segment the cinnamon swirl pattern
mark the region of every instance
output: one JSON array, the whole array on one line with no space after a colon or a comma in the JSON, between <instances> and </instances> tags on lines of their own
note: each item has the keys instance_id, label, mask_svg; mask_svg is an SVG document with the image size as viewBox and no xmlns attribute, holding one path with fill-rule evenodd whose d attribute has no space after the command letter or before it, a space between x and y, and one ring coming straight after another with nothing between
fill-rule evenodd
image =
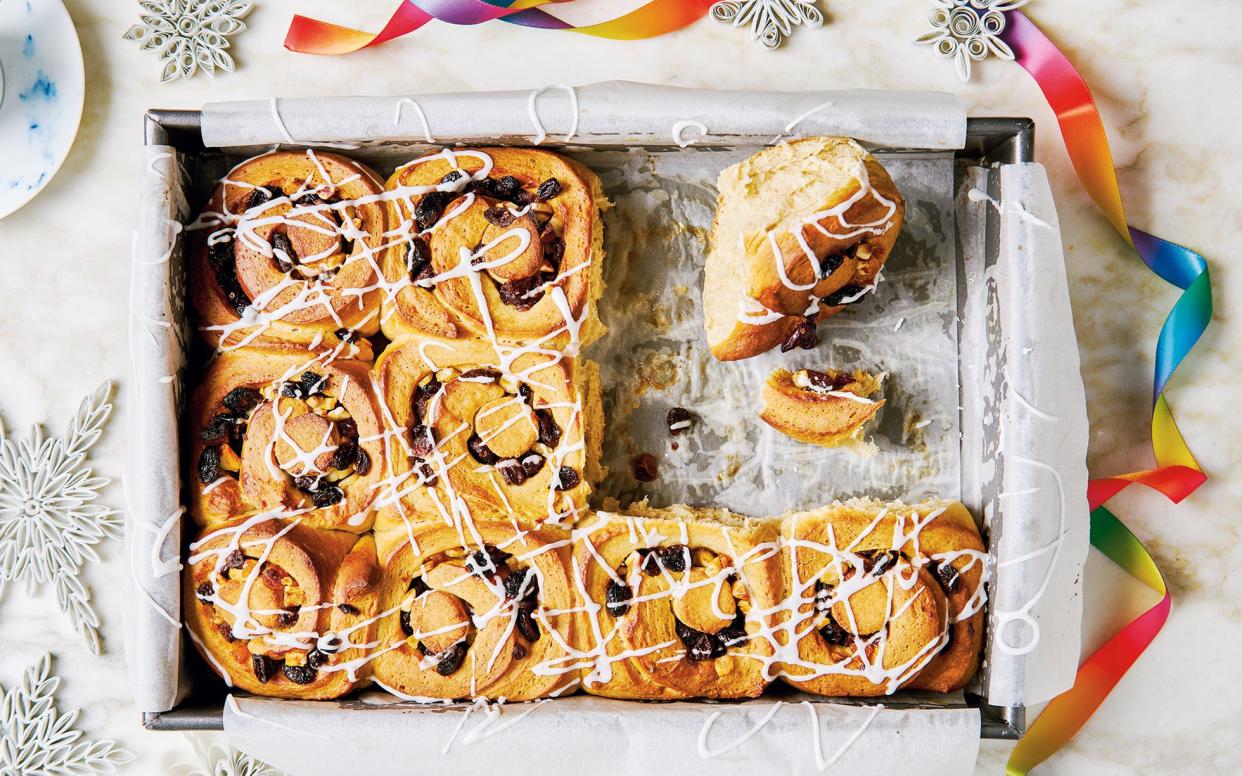
<instances>
[{"instance_id":1,"label":"cinnamon swirl pattern","mask_svg":"<svg viewBox=\"0 0 1242 776\"><path fill-rule=\"evenodd\" d=\"M214 190L203 212L189 228L196 235L189 268L191 301L197 313L200 333L213 346L224 350L245 346L290 346L334 349L345 357L371 358L370 344L365 338L379 331L382 282L379 253L384 246L387 225L380 178L367 167L339 155L309 150L302 152L274 152L245 161L230 171Z\"/></svg>"},{"instance_id":2,"label":"cinnamon swirl pattern","mask_svg":"<svg viewBox=\"0 0 1242 776\"><path fill-rule=\"evenodd\" d=\"M441 151L399 166L388 181L385 196L393 239L385 253L383 271L389 290L383 305L382 330L392 339L408 335L452 340L476 338L498 343L530 343L540 348L574 349L597 338L602 331L593 304L602 292L602 226L598 210L607 204L597 177L583 166L552 153L528 149L489 148Z\"/></svg>"},{"instance_id":3,"label":"cinnamon swirl pattern","mask_svg":"<svg viewBox=\"0 0 1242 776\"><path fill-rule=\"evenodd\" d=\"M213 670L229 684L259 695L307 699L337 698L367 679L370 671L369 655L374 648L381 576L373 537L313 529L299 522L261 514L212 528L191 545L184 586L185 621L193 643Z\"/></svg>"},{"instance_id":4,"label":"cinnamon swirl pattern","mask_svg":"<svg viewBox=\"0 0 1242 776\"><path fill-rule=\"evenodd\" d=\"M390 346L375 365L376 384L382 398L388 430L382 494L382 524L398 526L421 519L462 525L481 519L515 519L523 522L569 524L584 516L599 454L602 419L595 366L587 361L549 360L533 353L519 353L514 359L502 358L486 343L467 340L450 342L405 340Z\"/></svg>"},{"instance_id":5,"label":"cinnamon swirl pattern","mask_svg":"<svg viewBox=\"0 0 1242 776\"><path fill-rule=\"evenodd\" d=\"M777 533L773 524L750 521L724 511L679 507L657 510L639 506L623 514L599 512L575 532L574 563L579 595L584 599L587 624L577 660L585 666L584 689L590 694L629 699L742 698L759 696L770 681L767 669L775 653L771 620L780 600Z\"/></svg>"},{"instance_id":6,"label":"cinnamon swirl pattern","mask_svg":"<svg viewBox=\"0 0 1242 776\"><path fill-rule=\"evenodd\" d=\"M944 692L962 688L977 670L981 651L987 556L973 519L960 503L928 502L913 506L853 500L819 510L786 515L781 528L787 600L782 608L780 676L798 688L824 695L872 696L890 694L904 687Z\"/></svg>"},{"instance_id":7,"label":"cinnamon swirl pattern","mask_svg":"<svg viewBox=\"0 0 1242 776\"><path fill-rule=\"evenodd\" d=\"M363 362L275 350L242 349L222 354L210 364L192 400L188 441L192 470L187 480L190 516L200 525L208 526L258 512L282 510L305 525L359 532L367 530L374 519L374 507L385 466L381 408L373 391L368 365Z\"/></svg>"},{"instance_id":8,"label":"cinnamon swirl pattern","mask_svg":"<svg viewBox=\"0 0 1242 776\"><path fill-rule=\"evenodd\" d=\"M555 528L516 530L507 523L479 521L465 537L444 523L423 523L412 527L386 559L378 648L374 654L375 678L382 686L402 696L434 699L503 698L514 701L559 695L577 686L579 670L570 656L578 640L577 611L569 574L568 534Z\"/></svg>"}]
</instances>

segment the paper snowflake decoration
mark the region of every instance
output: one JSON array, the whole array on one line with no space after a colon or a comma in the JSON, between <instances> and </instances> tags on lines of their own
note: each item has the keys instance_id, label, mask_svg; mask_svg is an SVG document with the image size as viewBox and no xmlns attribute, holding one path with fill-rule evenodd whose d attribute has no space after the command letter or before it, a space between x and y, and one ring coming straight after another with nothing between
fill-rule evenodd
<instances>
[{"instance_id":1,"label":"paper snowflake decoration","mask_svg":"<svg viewBox=\"0 0 1242 776\"><path fill-rule=\"evenodd\" d=\"M248 0L138 0L141 8L140 24L132 26L123 36L127 40L140 41L142 50L155 50L165 65L160 81L166 82L180 78L190 78L201 71L213 77L217 70L232 72L236 65L227 50L231 45L228 38L247 29L242 19L251 11L253 3Z\"/></svg>"},{"instance_id":2,"label":"paper snowflake decoration","mask_svg":"<svg viewBox=\"0 0 1242 776\"><path fill-rule=\"evenodd\" d=\"M722 0L711 7L711 16L718 21L736 27L750 25L752 40L757 40L770 50L778 47L786 37L791 34L795 26L804 25L811 27L820 27L825 19L816 5L816 0Z\"/></svg>"},{"instance_id":3,"label":"paper snowflake decoration","mask_svg":"<svg viewBox=\"0 0 1242 776\"><path fill-rule=\"evenodd\" d=\"M115 773L118 766L133 760L132 754L111 741L92 741L84 739L81 731L73 729L78 717L77 709L61 715L55 706L55 694L61 679L52 675L50 655L45 654L31 667L26 670L20 685L4 692L0 705L0 774L26 774L44 776L77 776L94 773Z\"/></svg>"},{"instance_id":4,"label":"paper snowflake decoration","mask_svg":"<svg viewBox=\"0 0 1242 776\"><path fill-rule=\"evenodd\" d=\"M54 587L59 607L87 640L91 653L100 654L99 619L91 605L89 592L78 577L84 565L100 560L94 548L104 538L120 539L121 525L117 512L94 502L109 480L95 476L86 464L88 452L98 439L113 406L108 402L112 383L106 383L84 400L62 437L47 437L40 426L33 427L26 441L9 439L0 423L0 594L8 582L25 581L31 594L50 583Z\"/></svg>"},{"instance_id":5,"label":"paper snowflake decoration","mask_svg":"<svg viewBox=\"0 0 1242 776\"><path fill-rule=\"evenodd\" d=\"M205 736L194 737L194 747L201 763L194 765L182 764L175 766L170 773L176 776L285 776L283 773L260 761L225 744L217 743Z\"/></svg>"},{"instance_id":6,"label":"paper snowflake decoration","mask_svg":"<svg viewBox=\"0 0 1242 776\"><path fill-rule=\"evenodd\" d=\"M934 7L929 14L930 29L914 41L919 44L931 45L940 57L953 60L959 78L963 83L970 80L973 61L981 61L991 54L1005 60L1014 60L1014 51L1000 38L1007 24L1005 12L1016 9L1026 4L1030 0L930 0Z\"/></svg>"}]
</instances>

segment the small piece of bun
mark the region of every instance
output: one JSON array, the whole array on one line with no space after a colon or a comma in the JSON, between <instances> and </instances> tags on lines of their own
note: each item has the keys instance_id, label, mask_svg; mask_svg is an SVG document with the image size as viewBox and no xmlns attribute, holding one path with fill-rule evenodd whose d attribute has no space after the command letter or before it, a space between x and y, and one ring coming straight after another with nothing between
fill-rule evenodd
<instances>
[{"instance_id":1,"label":"small piece of bun","mask_svg":"<svg viewBox=\"0 0 1242 776\"><path fill-rule=\"evenodd\" d=\"M859 439L864 424L874 417L885 401L867 398L880 392L884 375L870 375L859 370L849 374L835 371L800 370L794 373L778 368L768 377L763 390L764 407L760 414L761 419L772 427L796 440L826 447L837 447Z\"/></svg>"},{"instance_id":2,"label":"small piece of bun","mask_svg":"<svg viewBox=\"0 0 1242 776\"><path fill-rule=\"evenodd\" d=\"M719 199L704 280L704 309L707 340L714 356L722 361L752 357L782 343L784 349L814 346L814 324L866 295L873 288L899 234L905 204L885 169L853 139L815 136L767 148L747 160L724 169L718 179Z\"/></svg>"}]
</instances>

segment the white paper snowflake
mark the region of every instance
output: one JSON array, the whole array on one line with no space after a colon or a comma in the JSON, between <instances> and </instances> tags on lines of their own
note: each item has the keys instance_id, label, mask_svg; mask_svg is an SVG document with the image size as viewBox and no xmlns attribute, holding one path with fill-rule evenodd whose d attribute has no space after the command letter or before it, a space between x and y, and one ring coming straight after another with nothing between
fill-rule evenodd
<instances>
[{"instance_id":1,"label":"white paper snowflake","mask_svg":"<svg viewBox=\"0 0 1242 776\"><path fill-rule=\"evenodd\" d=\"M20 685L4 692L0 707L0 774L14 774L48 776L78 776L95 773L115 773L118 766L133 760L132 754L111 741L92 741L83 738L83 733L73 728L78 716L77 709L61 715L55 705L55 694L61 680L51 674L51 658L46 653L31 667L26 670Z\"/></svg>"},{"instance_id":2,"label":"white paper snowflake","mask_svg":"<svg viewBox=\"0 0 1242 776\"><path fill-rule=\"evenodd\" d=\"M971 78L972 62L981 61L991 54L1005 60L1014 60L1014 52L1000 37L1006 26L1005 12L1027 5L1028 0L929 0L934 7L929 13L930 29L914 41L919 44L932 45L939 56L953 59L959 79L964 83Z\"/></svg>"},{"instance_id":3,"label":"white paper snowflake","mask_svg":"<svg viewBox=\"0 0 1242 776\"><path fill-rule=\"evenodd\" d=\"M177 764L170 772L170 776L284 776L283 772L279 771L247 754L240 752L225 744L216 742L209 737L200 735L193 737L194 748L199 759L199 764Z\"/></svg>"},{"instance_id":4,"label":"white paper snowflake","mask_svg":"<svg viewBox=\"0 0 1242 776\"><path fill-rule=\"evenodd\" d=\"M193 77L200 70L212 77L217 70L232 72L235 67L234 58L226 51L231 45L228 37L246 30L246 26L242 19L251 11L253 3L248 0L139 0L141 24L132 26L123 36L127 40L140 41L142 50L156 50L164 64L161 82Z\"/></svg>"},{"instance_id":5,"label":"white paper snowflake","mask_svg":"<svg viewBox=\"0 0 1242 776\"><path fill-rule=\"evenodd\" d=\"M42 427L34 426L25 441L9 439L0 423L0 594L7 582L25 581L31 594L51 582L61 609L87 640L91 653L100 654L99 619L91 605L89 593L78 576L86 563L100 560L94 548L104 538L120 539L121 525L117 512L94 502L109 480L95 476L86 464L88 451L97 441L113 406L108 401L112 386L109 381L84 399L63 437L47 437Z\"/></svg>"},{"instance_id":6,"label":"white paper snowflake","mask_svg":"<svg viewBox=\"0 0 1242 776\"><path fill-rule=\"evenodd\" d=\"M795 26L804 25L811 27L820 27L824 21L823 15L816 5L816 0L720 0L711 7L711 15L715 20L738 27L750 24L752 40L758 40L767 48L774 49L782 43L783 39L791 34Z\"/></svg>"}]
</instances>

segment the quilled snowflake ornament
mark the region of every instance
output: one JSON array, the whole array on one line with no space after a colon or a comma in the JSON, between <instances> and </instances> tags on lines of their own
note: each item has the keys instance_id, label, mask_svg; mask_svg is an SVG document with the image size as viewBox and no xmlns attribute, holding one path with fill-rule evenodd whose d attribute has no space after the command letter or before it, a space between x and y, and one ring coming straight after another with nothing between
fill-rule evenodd
<instances>
[{"instance_id":1,"label":"quilled snowflake ornament","mask_svg":"<svg viewBox=\"0 0 1242 776\"><path fill-rule=\"evenodd\" d=\"M56 708L56 693L61 680L51 672L51 656L46 654L25 672L21 683L5 691L0 687L0 774L59 776L116 773L119 766L131 761L134 755L111 741L91 741L74 727L78 717L77 709L63 714Z\"/></svg>"},{"instance_id":2,"label":"quilled snowflake ornament","mask_svg":"<svg viewBox=\"0 0 1242 776\"><path fill-rule=\"evenodd\" d=\"M792 33L794 26L805 25L811 27L820 27L824 21L823 15L816 5L816 0L722 0L711 7L711 16L718 21L736 27L750 25L752 40L757 40L768 49L776 48Z\"/></svg>"},{"instance_id":3,"label":"quilled snowflake ornament","mask_svg":"<svg viewBox=\"0 0 1242 776\"><path fill-rule=\"evenodd\" d=\"M164 64L161 81L166 82L180 78L189 78L201 71L213 77L217 70L231 72L235 67L235 62L227 50L231 45L228 38L247 29L242 19L251 11L253 3L248 0L138 0L141 8L140 24L132 26L123 36L127 40L140 41L142 50L155 50Z\"/></svg>"},{"instance_id":4,"label":"quilled snowflake ornament","mask_svg":"<svg viewBox=\"0 0 1242 776\"><path fill-rule=\"evenodd\" d=\"M86 564L100 561L94 546L106 539L120 539L121 522L116 512L94 501L109 480L94 475L88 464L88 453L99 438L112 408L109 399L112 384L106 383L85 399L62 437L49 437L36 425L25 440L9 439L0 426L0 593L8 582L25 582L32 594L51 585L61 609L85 638L92 653L100 655L99 619L90 602L89 592L78 576Z\"/></svg>"},{"instance_id":5,"label":"quilled snowflake ornament","mask_svg":"<svg viewBox=\"0 0 1242 776\"><path fill-rule=\"evenodd\" d=\"M1000 37L1006 26L1005 12L1024 6L1030 0L929 0L934 7L929 14L931 29L916 39L915 43L932 46L941 58L953 59L959 79L963 82L971 80L972 62L981 61L991 54L1005 60L1014 60L1014 52Z\"/></svg>"}]
</instances>

